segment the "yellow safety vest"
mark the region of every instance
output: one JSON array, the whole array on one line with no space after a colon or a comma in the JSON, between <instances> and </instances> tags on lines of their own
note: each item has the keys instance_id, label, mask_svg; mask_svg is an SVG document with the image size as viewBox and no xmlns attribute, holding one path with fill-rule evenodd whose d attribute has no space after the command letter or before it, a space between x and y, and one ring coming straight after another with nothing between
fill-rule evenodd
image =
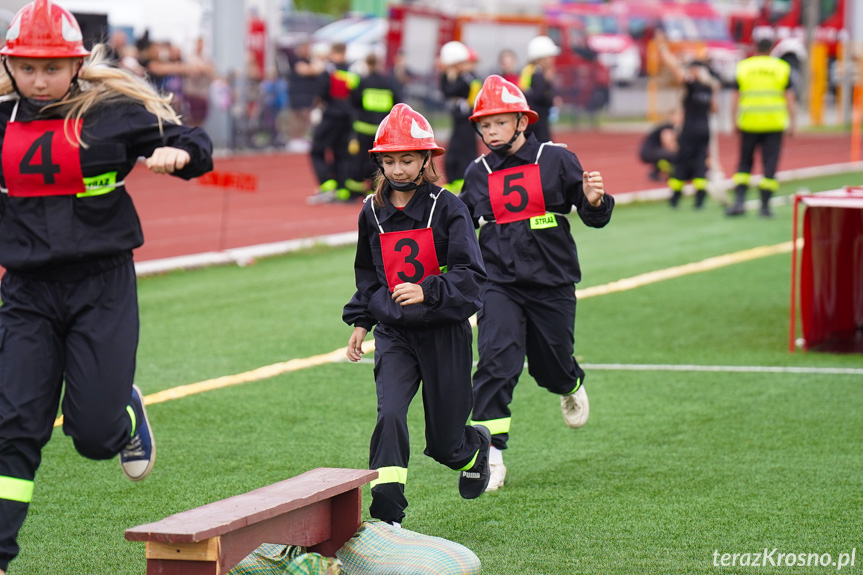
<instances>
[{"instance_id":1,"label":"yellow safety vest","mask_svg":"<svg viewBox=\"0 0 863 575\"><path fill-rule=\"evenodd\" d=\"M785 92L789 85L790 67L788 63L778 58L763 55L750 57L740 62L737 67L736 74L739 91L739 99L737 125L741 131L752 132L776 132L785 130L790 122L785 96Z\"/></svg>"}]
</instances>

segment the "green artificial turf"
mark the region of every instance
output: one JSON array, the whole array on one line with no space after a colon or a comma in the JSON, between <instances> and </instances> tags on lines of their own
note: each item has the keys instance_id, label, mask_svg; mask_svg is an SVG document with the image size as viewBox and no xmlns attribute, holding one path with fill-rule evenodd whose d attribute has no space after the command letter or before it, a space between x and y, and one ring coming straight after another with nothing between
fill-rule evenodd
<instances>
[{"instance_id":1,"label":"green artificial turf","mask_svg":"<svg viewBox=\"0 0 863 575\"><path fill-rule=\"evenodd\" d=\"M406 492L410 503L403 527L462 543L478 554L486 574L731 573L820 573L836 571L836 567L715 567L713 553L753 553L777 547L779 553L843 553L859 547L856 566L841 572L859 572L863 554L863 453L863 376L856 374L673 371L612 368L611 364L698 366L863 368L860 355L788 352L790 254L785 253L578 301L576 355L586 366L592 418L582 430L569 430L562 421L557 397L541 390L525 372L515 395L506 487L469 502L458 497L457 474L424 456L422 405L418 399L410 409L412 456ZM124 529L322 467L366 467L377 402L371 362L329 364L151 406L147 410L157 438L158 460L151 477L137 484L124 480L117 461L93 462L80 457L59 429L44 450L31 511L20 535L21 552L9 574L96 574L141 575L145 572L144 545L123 540ZM351 329L341 322L341 308L353 293L352 248L321 249L265 260L249 267L214 267L139 280L142 331L138 359L138 384L148 393L344 347ZM715 202L699 213L691 209L691 199L674 212L661 202L618 206L609 227L596 231L573 221L584 277L580 289L754 247L779 244L791 240L791 207L778 206L775 219L725 218ZM860 181L860 173L784 185L783 190L833 188ZM371 498L365 488L364 518Z\"/></svg>"}]
</instances>

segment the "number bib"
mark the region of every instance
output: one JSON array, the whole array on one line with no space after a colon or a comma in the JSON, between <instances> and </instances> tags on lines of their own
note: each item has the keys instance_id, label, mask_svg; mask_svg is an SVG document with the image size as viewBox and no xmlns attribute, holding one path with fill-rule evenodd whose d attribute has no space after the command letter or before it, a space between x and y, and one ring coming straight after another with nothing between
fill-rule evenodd
<instances>
[{"instance_id":1,"label":"number bib","mask_svg":"<svg viewBox=\"0 0 863 575\"><path fill-rule=\"evenodd\" d=\"M2 167L10 197L31 197L81 194L85 192L78 148L69 142L64 131L64 120L40 120L29 122L11 122L7 124L2 153ZM82 121L71 122L74 136L80 135Z\"/></svg>"},{"instance_id":2,"label":"number bib","mask_svg":"<svg viewBox=\"0 0 863 575\"><path fill-rule=\"evenodd\" d=\"M489 198L495 218L498 224L510 223L546 214L544 198L542 190L539 164L530 164L493 172L488 175Z\"/></svg>"},{"instance_id":3,"label":"number bib","mask_svg":"<svg viewBox=\"0 0 863 575\"><path fill-rule=\"evenodd\" d=\"M400 283L413 283L418 284L426 277L433 275L440 275L440 271L431 227L422 229L384 233L380 234L382 254L388 286L391 291Z\"/></svg>"}]
</instances>

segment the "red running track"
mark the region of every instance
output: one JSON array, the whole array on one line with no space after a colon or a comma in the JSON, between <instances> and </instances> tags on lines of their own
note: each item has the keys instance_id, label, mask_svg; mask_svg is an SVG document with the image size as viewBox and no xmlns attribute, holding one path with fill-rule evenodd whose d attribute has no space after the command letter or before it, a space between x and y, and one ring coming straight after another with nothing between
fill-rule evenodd
<instances>
[{"instance_id":1,"label":"red running track","mask_svg":"<svg viewBox=\"0 0 863 575\"><path fill-rule=\"evenodd\" d=\"M136 262L351 231L355 230L359 205L308 205L305 200L315 189L316 183L308 156L302 154L273 153L216 158L215 171L257 175L257 189L251 192L232 188L216 187L153 174L139 164L126 180L141 218L145 235L145 245L136 251ZM638 161L637 152L643 134L594 131L560 132L556 139L577 153L585 169L602 171L607 190L615 196L662 186L647 178L647 167ZM850 136L840 135L801 135L786 139L779 169L786 170L849 162ZM720 137L720 163L728 177L736 170L737 142L735 135L724 135ZM755 173L760 173L760 164L756 163Z\"/></svg>"}]
</instances>

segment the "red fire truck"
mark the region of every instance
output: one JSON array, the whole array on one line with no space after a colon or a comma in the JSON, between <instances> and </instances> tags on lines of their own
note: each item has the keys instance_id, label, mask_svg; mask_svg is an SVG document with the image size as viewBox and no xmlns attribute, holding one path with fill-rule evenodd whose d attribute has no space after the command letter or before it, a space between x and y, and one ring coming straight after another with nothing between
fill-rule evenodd
<instances>
[{"instance_id":1,"label":"red fire truck","mask_svg":"<svg viewBox=\"0 0 863 575\"><path fill-rule=\"evenodd\" d=\"M387 65L392 68L398 54L402 57L412 72L428 86L434 86L438 71L437 58L441 46L451 40L463 41L478 57L478 73L483 76L496 72L498 57L502 49L512 49L517 55L521 66L527 65L527 45L532 38L542 34L549 35L562 50L556 61L557 89L565 102L575 107L595 111L607 103L611 79L608 67L602 63L587 41L588 35L583 24L577 21L540 15L513 15L447 14L433 8L401 4L389 8L389 26L387 38Z\"/></svg>"}]
</instances>

